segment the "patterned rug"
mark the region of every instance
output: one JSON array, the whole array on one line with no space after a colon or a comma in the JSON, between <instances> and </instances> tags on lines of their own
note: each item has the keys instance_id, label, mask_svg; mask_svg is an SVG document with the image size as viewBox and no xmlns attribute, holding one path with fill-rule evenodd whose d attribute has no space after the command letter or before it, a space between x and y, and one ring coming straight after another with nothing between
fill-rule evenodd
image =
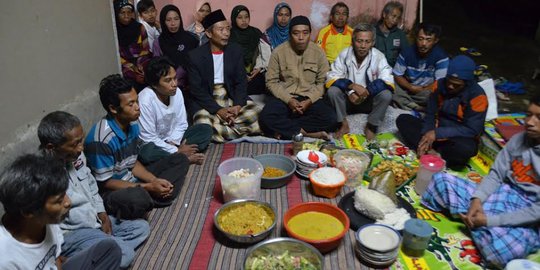
<instances>
[{"instance_id":1,"label":"patterned rug","mask_svg":"<svg viewBox=\"0 0 540 270\"><path fill-rule=\"evenodd\" d=\"M278 144L264 144L240 143L238 144L212 144L206 153L206 159L202 165L191 167L179 197L170 207L152 210L149 220L152 231L147 242L139 248L131 269L240 269L246 252L249 246L233 243L224 238L213 226L213 214L223 203L219 178L217 174L217 168L221 161L237 156L247 157L265 153L290 154L290 145ZM440 213L431 212L418 205L418 198L413 189L412 182L400 189L398 193L416 208L418 218L426 220L436 228L436 235L432 239L429 250L419 259L409 258L401 253L398 260L390 269L481 269L478 253L473 244L463 231L466 231L462 223L450 220ZM272 203L277 212L277 226L269 238L286 235L282 223L283 215L288 208L300 202L313 201L325 202L337 205L341 197L353 190L345 186L340 195L333 199L320 198L312 195L309 182L295 175L288 185L277 189L262 189L261 200ZM325 269L370 269L361 263L354 253L354 231L349 230L338 249L325 254ZM540 260L538 255L535 260Z\"/></svg>"}]
</instances>

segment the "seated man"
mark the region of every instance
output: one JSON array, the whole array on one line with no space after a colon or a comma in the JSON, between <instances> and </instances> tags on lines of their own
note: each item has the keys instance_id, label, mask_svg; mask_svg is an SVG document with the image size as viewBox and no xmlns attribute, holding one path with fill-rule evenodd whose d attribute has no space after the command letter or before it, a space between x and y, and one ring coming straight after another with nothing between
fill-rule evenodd
<instances>
[{"instance_id":1,"label":"seated man","mask_svg":"<svg viewBox=\"0 0 540 270\"><path fill-rule=\"evenodd\" d=\"M443 49L437 45L440 37L440 27L425 23L421 23L418 29L415 46L408 47L401 52L393 69L394 79L396 83L395 95L393 96L393 100L397 107L408 110L424 111L431 92L436 81L446 76L449 59Z\"/></svg>"},{"instance_id":2,"label":"seated man","mask_svg":"<svg viewBox=\"0 0 540 270\"><path fill-rule=\"evenodd\" d=\"M502 269L511 259L523 258L540 249L540 182L539 174L540 170L540 96L531 98L525 120L526 132L514 135L501 151L492 166L488 175L478 185L466 180L444 173L435 174L420 202L428 208L435 211L446 209L453 215L459 215L463 221L471 231L472 238L489 267L492 264Z\"/></svg>"},{"instance_id":3,"label":"seated man","mask_svg":"<svg viewBox=\"0 0 540 270\"><path fill-rule=\"evenodd\" d=\"M350 131L349 125L346 118L347 113L365 112L369 112L368 121L364 131L367 140L372 140L376 135L378 126L380 125L384 118L387 108L391 102L394 83L391 68L387 63L384 55L378 50L373 48L375 35L375 29L372 25L365 23L360 23L355 27L352 37L352 46L343 50L336 59L327 75L327 86L329 86L327 95L337 114L337 121L341 123L341 127L336 133L336 137L339 138Z\"/></svg>"},{"instance_id":4,"label":"seated man","mask_svg":"<svg viewBox=\"0 0 540 270\"><path fill-rule=\"evenodd\" d=\"M55 158L63 163L68 174L69 183L67 194L71 200L71 208L69 214L60 225L64 235L64 242L62 246L62 255L68 257L74 256L85 249L104 239L114 239L122 251L121 268L128 268L135 256L135 249L148 237L150 230L148 222L142 219L134 220L123 220L107 215L102 199L98 192L97 182L86 165L86 158L82 152L84 136L83 128L78 118L66 112L56 111L49 114L42 119L38 127L38 135L40 142L40 149L47 156Z\"/></svg>"},{"instance_id":5,"label":"seated man","mask_svg":"<svg viewBox=\"0 0 540 270\"><path fill-rule=\"evenodd\" d=\"M290 23L290 39L275 49L271 56L266 78L267 87L273 95L266 103L261 113L260 118L261 127L266 134L279 139L290 139L294 135L300 133L311 137L329 139L327 132L333 132L337 126L336 118L334 110L322 100L325 77L329 69L328 62L321 48L309 40L311 30L311 26L308 18L304 16L295 16Z\"/></svg>"},{"instance_id":6,"label":"seated man","mask_svg":"<svg viewBox=\"0 0 540 270\"><path fill-rule=\"evenodd\" d=\"M137 123L140 114L137 94L130 82L116 74L108 76L101 81L99 93L103 108L107 111L107 115L92 127L85 140L84 147L88 165L100 186L100 191L108 214L125 219L134 219L144 217L146 212L151 210L152 206L159 207L169 206L179 193L189 166L189 160L184 154L178 153L167 156L148 166L143 165L138 159L139 149L139 127Z\"/></svg>"},{"instance_id":7,"label":"seated man","mask_svg":"<svg viewBox=\"0 0 540 270\"><path fill-rule=\"evenodd\" d=\"M402 114L397 118L396 123L400 134L407 146L412 149L416 149L418 156L422 155L433 149L440 153L448 167L460 167L466 165L469 159L477 154L478 148L478 140L484 129L484 123L488 105L487 98L483 90L475 81L473 72L476 66L473 60L466 56L461 55L452 59L448 68L448 75L444 78L437 81L436 90L431 94L425 118L423 120L408 114Z\"/></svg>"},{"instance_id":8,"label":"seated man","mask_svg":"<svg viewBox=\"0 0 540 270\"><path fill-rule=\"evenodd\" d=\"M62 233L58 224L68 215L71 203L70 199L67 195L68 181L63 163L55 159L32 155L23 155L10 164L0 177L0 201L4 208L5 213L0 220L0 253L2 257L0 261L0 269L68 269L80 270L103 269L118 269L120 262L121 250L113 239L102 239L91 246L66 260L64 257L60 256L63 239Z\"/></svg>"},{"instance_id":9,"label":"seated man","mask_svg":"<svg viewBox=\"0 0 540 270\"><path fill-rule=\"evenodd\" d=\"M189 63L188 70L190 85L190 89L194 102L194 123L203 124L209 124L213 129L212 139L217 142L223 142L252 134L260 134L258 119L259 109L253 101L249 100L247 93L247 80L244 65L242 49L236 43L229 43L230 31L230 26L221 10L215 10L203 19L203 23L209 42L189 52Z\"/></svg>"},{"instance_id":10,"label":"seated man","mask_svg":"<svg viewBox=\"0 0 540 270\"><path fill-rule=\"evenodd\" d=\"M403 11L403 4L397 1L391 1L386 3L382 11L380 19L376 27L376 38L375 47L384 54L390 66L394 67L399 54L405 48L410 46L406 35L404 31L400 29L398 24L401 22Z\"/></svg>"},{"instance_id":11,"label":"seated man","mask_svg":"<svg viewBox=\"0 0 540 270\"><path fill-rule=\"evenodd\" d=\"M206 124L196 124L188 127L187 115L182 93L177 86L176 75L176 71L172 63L167 58L159 57L151 60L145 70L145 81L149 86L142 90L139 94L139 103L141 114L139 118L139 123L141 130L139 137L145 143L141 148L139 155L139 159L145 164L149 164L155 162L160 159L175 153L182 153L186 155L191 163L201 164L204 159L204 155L200 152L206 150L212 136L212 127Z\"/></svg>"},{"instance_id":12,"label":"seated man","mask_svg":"<svg viewBox=\"0 0 540 270\"><path fill-rule=\"evenodd\" d=\"M331 65L332 64L340 52L351 45L351 41L353 29L347 25L347 23L349 16L349 9L347 5L341 1L332 6L330 14L330 24L320 30L316 41L319 46L325 51L327 59Z\"/></svg>"}]
</instances>

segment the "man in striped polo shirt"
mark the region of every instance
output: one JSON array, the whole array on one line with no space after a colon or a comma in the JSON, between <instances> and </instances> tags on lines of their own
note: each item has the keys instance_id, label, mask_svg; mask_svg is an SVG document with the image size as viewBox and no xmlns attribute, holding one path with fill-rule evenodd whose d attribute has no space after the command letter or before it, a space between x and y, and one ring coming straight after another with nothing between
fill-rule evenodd
<instances>
[{"instance_id":1,"label":"man in striped polo shirt","mask_svg":"<svg viewBox=\"0 0 540 270\"><path fill-rule=\"evenodd\" d=\"M161 159L145 167L138 159L139 145L139 127L137 121L140 114L137 93L130 83L116 73L101 80L99 93L102 105L108 114L92 127L85 140L84 146L88 165L99 184L107 212L124 219L140 218L153 207L164 207L170 205L179 193L189 166L189 159L183 153L176 153Z\"/></svg>"},{"instance_id":2,"label":"man in striped polo shirt","mask_svg":"<svg viewBox=\"0 0 540 270\"><path fill-rule=\"evenodd\" d=\"M398 108L410 110L424 111L427 105L428 100L436 81L446 77L449 59L446 53L438 44L441 32L440 27L431 24L421 23L418 29L416 41L415 45L402 50L393 69L394 78L396 85L393 101Z\"/></svg>"}]
</instances>

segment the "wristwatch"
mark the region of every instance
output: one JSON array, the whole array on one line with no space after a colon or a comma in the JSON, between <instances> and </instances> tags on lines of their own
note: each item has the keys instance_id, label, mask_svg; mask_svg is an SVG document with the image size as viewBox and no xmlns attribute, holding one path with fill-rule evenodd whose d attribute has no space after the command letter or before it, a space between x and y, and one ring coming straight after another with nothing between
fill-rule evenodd
<instances>
[{"instance_id":1,"label":"wristwatch","mask_svg":"<svg viewBox=\"0 0 540 270\"><path fill-rule=\"evenodd\" d=\"M352 89L348 91L347 94L349 96L354 93L355 93L355 90Z\"/></svg>"}]
</instances>

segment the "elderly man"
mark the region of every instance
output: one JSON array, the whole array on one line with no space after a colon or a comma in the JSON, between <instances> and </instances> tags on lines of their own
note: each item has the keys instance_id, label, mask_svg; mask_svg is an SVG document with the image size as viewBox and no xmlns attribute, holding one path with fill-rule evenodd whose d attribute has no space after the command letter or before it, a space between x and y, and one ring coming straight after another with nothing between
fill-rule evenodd
<instances>
[{"instance_id":1,"label":"elderly man","mask_svg":"<svg viewBox=\"0 0 540 270\"><path fill-rule=\"evenodd\" d=\"M400 115L396 120L396 124L406 145L417 151L418 155L422 155L433 149L439 152L449 167L460 167L466 165L470 157L476 156L478 149L478 139L484 129L484 123L488 105L487 98L482 88L475 82L473 73L476 66L473 60L466 56L460 55L451 60L446 78L437 81L436 88L430 97L425 118L423 120L407 114Z\"/></svg>"},{"instance_id":2,"label":"elderly man","mask_svg":"<svg viewBox=\"0 0 540 270\"><path fill-rule=\"evenodd\" d=\"M267 86L273 96L269 98L260 115L260 124L265 134L280 139L290 139L293 135L301 133L311 137L329 139L328 133L336 129L337 124L334 110L322 100L324 89L325 76L329 69L328 63L321 48L309 40L311 29L311 25L308 18L304 16L295 16L290 23L290 39L275 49L271 56L266 79Z\"/></svg>"},{"instance_id":3,"label":"elderly man","mask_svg":"<svg viewBox=\"0 0 540 270\"><path fill-rule=\"evenodd\" d=\"M382 52L383 52L390 66L394 66L400 52L409 45L405 32L399 28L404 8L403 9L403 4L397 1L391 1L386 3L381 13L381 16L376 27L376 40L375 47Z\"/></svg>"},{"instance_id":4,"label":"elderly man","mask_svg":"<svg viewBox=\"0 0 540 270\"><path fill-rule=\"evenodd\" d=\"M387 109L392 99L392 93L394 85L391 67L388 64L384 55L378 50L374 48L375 29L371 24L361 23L353 30L352 46L343 50L336 59L327 75L328 97L335 110L337 115L337 121L341 123L341 127L336 133L337 137L341 137L344 134L350 131L349 125L346 118L347 113L362 112L369 112L368 121L364 131L367 139L370 140L374 138L377 132L377 129L383 120Z\"/></svg>"},{"instance_id":5,"label":"elderly man","mask_svg":"<svg viewBox=\"0 0 540 270\"><path fill-rule=\"evenodd\" d=\"M105 239L114 239L122 251L122 255L120 267L128 268L135 256L135 249L144 242L150 233L149 223L144 219L130 220L118 219L114 216L107 215L103 201L99 194L97 182L86 165L86 158L82 152L83 148L84 131L78 118L66 112L57 111L48 114L41 121L38 127L38 135L40 142L40 149L48 156L63 162L68 175L69 182L67 194L71 200L71 208L69 214L60 224L64 237L64 242L62 246L62 255L68 257L78 254L83 250Z\"/></svg>"},{"instance_id":6,"label":"elderly man","mask_svg":"<svg viewBox=\"0 0 540 270\"><path fill-rule=\"evenodd\" d=\"M472 238L489 267L493 265L501 269L511 260L525 257L540 248L540 196L540 177L540 96L534 96L530 101L525 120L526 131L513 136L498 155L488 175L477 185L469 181L444 173L435 174L420 202L428 208L435 211L448 210L450 214L460 217L471 231ZM465 145L459 149L466 149Z\"/></svg>"},{"instance_id":7,"label":"elderly man","mask_svg":"<svg viewBox=\"0 0 540 270\"><path fill-rule=\"evenodd\" d=\"M421 23L418 29L415 46L408 47L401 52L394 67L393 73L396 84L395 94L393 99L396 106L403 109L410 110L424 111L430 94L436 81L446 76L449 60L447 55L442 48L437 45L440 37L441 31L440 27L425 23Z\"/></svg>"},{"instance_id":8,"label":"elderly man","mask_svg":"<svg viewBox=\"0 0 540 270\"><path fill-rule=\"evenodd\" d=\"M332 6L330 14L330 24L321 29L318 34L316 42L323 49L330 64L332 64L340 52L351 45L351 39L353 30L347 23L349 16L349 9L347 5L341 1Z\"/></svg>"},{"instance_id":9,"label":"elderly man","mask_svg":"<svg viewBox=\"0 0 540 270\"><path fill-rule=\"evenodd\" d=\"M189 52L189 62L188 71L190 83L190 89L194 102L194 124L207 124L213 127L213 134L212 139L217 142L223 142L252 134L260 133L258 118L259 109L254 102L250 100L247 94L247 80L243 60L243 55L241 47L234 43L229 43L230 31L230 25L221 10L215 10L203 19L202 23L205 29L209 42Z\"/></svg>"}]
</instances>

